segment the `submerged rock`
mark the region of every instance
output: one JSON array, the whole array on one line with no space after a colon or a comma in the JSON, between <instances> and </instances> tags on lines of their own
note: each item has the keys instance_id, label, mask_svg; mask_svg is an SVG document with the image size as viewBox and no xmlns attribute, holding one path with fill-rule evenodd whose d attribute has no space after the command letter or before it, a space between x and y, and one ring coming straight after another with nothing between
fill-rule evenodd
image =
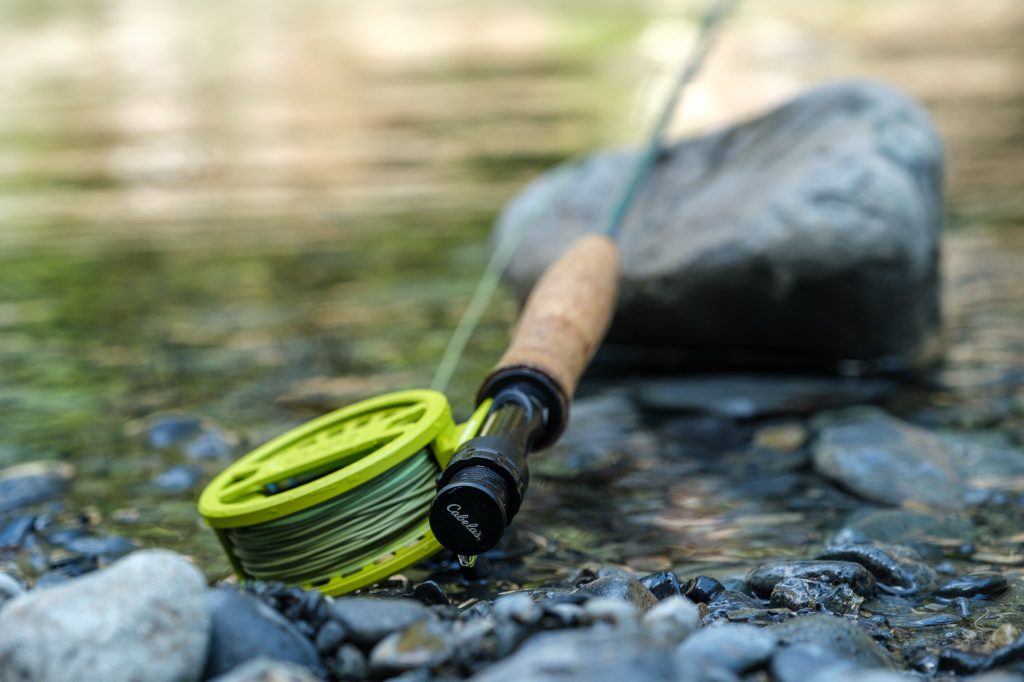
<instances>
[{"instance_id":1,"label":"submerged rock","mask_svg":"<svg viewBox=\"0 0 1024 682\"><path fill-rule=\"evenodd\" d=\"M876 411L867 414L863 413L825 425L813 447L814 466L818 471L864 499L891 505L915 504L936 509L963 509L972 489L996 490L1024 473L1024 451L991 447L962 438L934 433Z\"/></svg>"},{"instance_id":2,"label":"submerged rock","mask_svg":"<svg viewBox=\"0 0 1024 682\"><path fill-rule=\"evenodd\" d=\"M74 474L74 467L68 463L49 460L42 460L9 467L0 471L0 514L28 505L44 502L55 498L63 491Z\"/></svg>"},{"instance_id":3,"label":"submerged rock","mask_svg":"<svg viewBox=\"0 0 1024 682\"><path fill-rule=\"evenodd\" d=\"M940 586L935 592L935 596L946 599L955 599L959 597L973 598L994 596L1005 591L1009 585L1007 578L1001 574L993 572L978 572L959 577L949 581Z\"/></svg>"},{"instance_id":4,"label":"submerged rock","mask_svg":"<svg viewBox=\"0 0 1024 682\"><path fill-rule=\"evenodd\" d=\"M201 572L179 555L161 549L137 552L99 572L16 598L0 611L0 666L5 682L42 682L76 680L174 682L199 679L206 655L209 620L204 597L206 582Z\"/></svg>"},{"instance_id":5,"label":"submerged rock","mask_svg":"<svg viewBox=\"0 0 1024 682\"><path fill-rule=\"evenodd\" d=\"M902 93L886 85L867 81L845 81L822 86L759 118L668 147L642 189L620 232L623 267L621 300L608 337L610 351L647 364L702 358L771 366L831 365L844 360L867 362L892 359L904 367L933 357L938 317L938 245L942 214L943 153L940 138L925 113ZM526 237L506 275L514 290L523 298L542 271L575 239L603 221L633 166L635 153L603 152L543 175L509 204L495 228L500 238L528 221Z\"/></svg>"},{"instance_id":6,"label":"submerged rock","mask_svg":"<svg viewBox=\"0 0 1024 682\"><path fill-rule=\"evenodd\" d=\"M664 411L701 412L733 419L749 419L777 415L807 414L825 409L877 401L889 394L896 387L893 382L883 379L856 379L787 375L757 375L728 374L712 376L695 376L641 381L637 384L636 397L639 404L649 409Z\"/></svg>"}]
</instances>

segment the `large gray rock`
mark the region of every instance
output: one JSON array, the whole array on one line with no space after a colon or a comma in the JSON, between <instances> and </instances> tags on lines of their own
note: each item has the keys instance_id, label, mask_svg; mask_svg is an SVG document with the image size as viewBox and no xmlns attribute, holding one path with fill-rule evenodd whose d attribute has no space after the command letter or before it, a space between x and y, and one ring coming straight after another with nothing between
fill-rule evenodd
<instances>
[{"instance_id":1,"label":"large gray rock","mask_svg":"<svg viewBox=\"0 0 1024 682\"><path fill-rule=\"evenodd\" d=\"M319 682L320 678L313 675L307 668L291 663L275 660L265 657L253 659L225 674L212 679L211 682Z\"/></svg>"},{"instance_id":2,"label":"large gray rock","mask_svg":"<svg viewBox=\"0 0 1024 682\"><path fill-rule=\"evenodd\" d=\"M894 667L891 656L854 622L846 618L824 614L817 614L794 618L776 625L770 628L781 642L789 645L802 644L816 646L838 659L847 660L862 668L877 668L890 669Z\"/></svg>"},{"instance_id":3,"label":"large gray rock","mask_svg":"<svg viewBox=\"0 0 1024 682\"><path fill-rule=\"evenodd\" d=\"M202 573L180 555L160 549L137 552L103 570L47 589L30 592L7 604L0 614L0 678L6 682L79 682L83 680L169 682L190 682L200 679L206 654L209 622L204 596L206 584Z\"/></svg>"},{"instance_id":4,"label":"large gray rock","mask_svg":"<svg viewBox=\"0 0 1024 682\"><path fill-rule=\"evenodd\" d=\"M640 192L619 236L624 263L620 306L608 337L609 345L648 362L708 358L771 366L830 366L842 360L916 364L933 355L938 321L937 255L941 221L943 152L941 141L926 114L902 93L880 82L846 81L823 86L757 119L670 146ZM522 298L542 271L579 235L599 228L632 168L635 152L600 152L573 166L560 168L539 178L510 203L498 220L496 240L525 224L528 233L508 271L507 280Z\"/></svg>"},{"instance_id":5,"label":"large gray rock","mask_svg":"<svg viewBox=\"0 0 1024 682\"><path fill-rule=\"evenodd\" d=\"M934 433L873 410L823 426L813 447L813 462L818 472L833 479L852 492L865 499L891 505L911 504L938 509L959 509L967 507L971 490L998 490L1024 474L1024 451L1007 448L995 448L955 436Z\"/></svg>"}]
</instances>

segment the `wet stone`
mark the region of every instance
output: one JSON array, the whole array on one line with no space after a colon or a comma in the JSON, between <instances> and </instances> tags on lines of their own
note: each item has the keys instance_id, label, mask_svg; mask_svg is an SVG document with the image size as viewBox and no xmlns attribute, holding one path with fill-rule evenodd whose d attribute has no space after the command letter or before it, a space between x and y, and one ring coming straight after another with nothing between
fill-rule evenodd
<instances>
[{"instance_id":1,"label":"wet stone","mask_svg":"<svg viewBox=\"0 0 1024 682\"><path fill-rule=\"evenodd\" d=\"M879 589L892 594L905 595L916 594L931 590L938 581L938 576L916 551L908 547L878 543L844 543L827 547L817 558L827 560L855 562L865 567L875 577Z\"/></svg>"},{"instance_id":2,"label":"wet stone","mask_svg":"<svg viewBox=\"0 0 1024 682\"><path fill-rule=\"evenodd\" d=\"M797 611L805 609L822 610L839 615L856 614L865 598L855 593L848 585L842 584L833 586L823 582L798 578L787 578L776 584L772 590L769 601L774 606Z\"/></svg>"},{"instance_id":3,"label":"wet stone","mask_svg":"<svg viewBox=\"0 0 1024 682\"><path fill-rule=\"evenodd\" d=\"M653 593L638 580L624 575L616 575L603 577L579 587L577 592L594 597L604 597L625 600L634 606L638 612L644 613L659 602Z\"/></svg>"},{"instance_id":4,"label":"wet stone","mask_svg":"<svg viewBox=\"0 0 1024 682\"><path fill-rule=\"evenodd\" d=\"M53 499L63 492L74 473L74 468L68 463L45 460L17 465L0 470L0 514L5 513L32 504L36 504Z\"/></svg>"},{"instance_id":5,"label":"wet stone","mask_svg":"<svg viewBox=\"0 0 1024 682\"><path fill-rule=\"evenodd\" d=\"M330 607L331 618L338 621L345 629L350 640L363 648L370 648L392 632L403 629L431 617L431 613L428 608L416 601L408 599L378 599L363 597L344 597L336 600Z\"/></svg>"},{"instance_id":6,"label":"wet stone","mask_svg":"<svg viewBox=\"0 0 1024 682\"><path fill-rule=\"evenodd\" d=\"M418 584L413 589L411 595L412 598L428 606L448 606L450 602L444 590L436 581L429 580Z\"/></svg>"},{"instance_id":7,"label":"wet stone","mask_svg":"<svg viewBox=\"0 0 1024 682\"><path fill-rule=\"evenodd\" d=\"M889 654L876 643L867 633L851 620L837 616L822 614L815 614L791 619L772 627L779 640L787 644L809 644L817 646L833 655L848 659L862 667L893 668L893 663Z\"/></svg>"},{"instance_id":8,"label":"wet stone","mask_svg":"<svg viewBox=\"0 0 1024 682\"><path fill-rule=\"evenodd\" d=\"M691 601L697 603L708 603L717 595L725 591L726 588L717 579L707 576L697 576L688 580L681 586L682 594Z\"/></svg>"},{"instance_id":9,"label":"wet stone","mask_svg":"<svg viewBox=\"0 0 1024 682\"><path fill-rule=\"evenodd\" d=\"M711 622L738 612L761 610L762 604L756 599L739 591L725 590L714 595L706 604L706 614L704 618L705 623Z\"/></svg>"},{"instance_id":10,"label":"wet stone","mask_svg":"<svg viewBox=\"0 0 1024 682\"><path fill-rule=\"evenodd\" d=\"M668 571L650 574L639 581L660 601L673 596L678 596L682 594L681 585L675 573Z\"/></svg>"},{"instance_id":11,"label":"wet stone","mask_svg":"<svg viewBox=\"0 0 1024 682\"><path fill-rule=\"evenodd\" d=\"M782 560L764 564L751 570L747 577L747 582L753 592L759 596L768 598L777 583L789 578L824 581L829 584L847 584L856 594L867 597L873 596L875 588L875 580L866 568L857 563L839 560Z\"/></svg>"},{"instance_id":12,"label":"wet stone","mask_svg":"<svg viewBox=\"0 0 1024 682\"><path fill-rule=\"evenodd\" d=\"M996 596L1006 590L1008 586L1008 581L1006 577L998 573L992 572L978 572L959 577L949 581L940 586L935 592L935 596L946 599L954 599L958 597L964 597L968 598Z\"/></svg>"},{"instance_id":13,"label":"wet stone","mask_svg":"<svg viewBox=\"0 0 1024 682\"><path fill-rule=\"evenodd\" d=\"M420 668L428 668L440 665L449 660L454 652L450 629L434 617L417 622L401 631L390 634L374 647L369 658L370 670L376 675L384 676Z\"/></svg>"}]
</instances>

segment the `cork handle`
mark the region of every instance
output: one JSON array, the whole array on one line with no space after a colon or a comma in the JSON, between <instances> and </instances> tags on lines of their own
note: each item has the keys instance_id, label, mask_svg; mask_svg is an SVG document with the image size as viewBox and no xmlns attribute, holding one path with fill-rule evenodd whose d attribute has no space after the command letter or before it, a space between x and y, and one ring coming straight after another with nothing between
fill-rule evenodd
<instances>
[{"instance_id":1,"label":"cork handle","mask_svg":"<svg viewBox=\"0 0 1024 682\"><path fill-rule=\"evenodd\" d=\"M525 304L509 347L492 372L491 376L510 369L523 368L543 372L562 392L565 400L571 399L581 376L607 331L617 299L620 268L618 248L614 241L603 235L589 234L575 241L566 253L548 268L535 285Z\"/></svg>"}]
</instances>

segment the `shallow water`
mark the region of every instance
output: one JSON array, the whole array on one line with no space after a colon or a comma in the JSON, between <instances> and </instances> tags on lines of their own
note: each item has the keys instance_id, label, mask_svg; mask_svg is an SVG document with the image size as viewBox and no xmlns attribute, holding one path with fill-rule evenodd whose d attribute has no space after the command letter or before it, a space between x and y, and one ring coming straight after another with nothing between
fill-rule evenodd
<instances>
[{"instance_id":1,"label":"shallow water","mask_svg":"<svg viewBox=\"0 0 1024 682\"><path fill-rule=\"evenodd\" d=\"M415 3L131 2L0 2L0 351L0 465L58 456L78 471L64 504L69 514L88 509L102 530L194 554L212 578L226 575L227 563L194 512L195 491L161 493L151 481L185 456L146 448L138 436L151 416L170 411L213 419L236 454L326 409L390 389L425 385L483 266L490 221L505 199L537 172L589 148L637 140L678 55L694 34L695 5L640 10L627 2ZM922 99L949 144L949 232L945 243L948 358L943 390L911 390L893 400L893 410L952 409L951 427L1020 444L1024 437L1020 382L1001 381L1024 370L1024 206L1017 190L1024 179L1024 95L1020 90L1024 8L1009 0L946 2L940 17L929 0L896 3L832 0L813 4L775 0L746 6L688 99L674 132L685 135L750 114L829 77L867 74L891 79ZM583 562L728 575L760 558L798 551L821 541L856 500L813 482L799 461L764 463L739 454L716 463L659 445L671 424L637 415L592 462L538 461L536 481L519 527L524 564L489 589L569 577ZM498 354L516 310L503 297L492 305L449 394L464 413L478 379ZM1010 508L993 510L979 544L1016 567L1021 542L1000 542L1019 521ZM224 463L197 464L204 482ZM792 492L799 491L805 507L793 509ZM1016 406L991 416L1006 399Z\"/></svg>"}]
</instances>

